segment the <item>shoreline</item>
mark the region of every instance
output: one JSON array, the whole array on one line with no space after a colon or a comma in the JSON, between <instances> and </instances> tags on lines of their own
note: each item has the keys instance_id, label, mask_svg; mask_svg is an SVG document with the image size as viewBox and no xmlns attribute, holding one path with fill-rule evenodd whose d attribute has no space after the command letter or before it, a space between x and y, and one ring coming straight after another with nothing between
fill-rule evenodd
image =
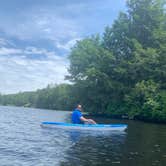
<instances>
[{"instance_id":1,"label":"shoreline","mask_svg":"<svg viewBox=\"0 0 166 166\"><path fill-rule=\"evenodd\" d=\"M83 112L83 116L90 117L94 116L93 117L107 118L110 119L108 118L114 119L125 120L140 121L148 123L159 124L166 124L166 121L149 119L146 119L142 117L135 117L131 118L127 115L110 115L102 113L103 114L95 114L87 112ZM56 111L63 111L72 112L72 110L63 110L57 109L59 110L45 108L31 107L22 106L8 105L0 105L0 106L9 107L15 107L35 109L49 110Z\"/></svg>"}]
</instances>

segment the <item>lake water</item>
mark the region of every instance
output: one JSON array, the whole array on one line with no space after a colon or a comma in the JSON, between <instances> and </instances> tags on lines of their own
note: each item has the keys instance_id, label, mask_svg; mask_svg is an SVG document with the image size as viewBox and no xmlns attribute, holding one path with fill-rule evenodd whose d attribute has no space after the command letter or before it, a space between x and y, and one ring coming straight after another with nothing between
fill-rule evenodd
<instances>
[{"instance_id":1,"label":"lake water","mask_svg":"<svg viewBox=\"0 0 166 166\"><path fill-rule=\"evenodd\" d=\"M48 121L69 122L70 113L63 111L56 111L37 109L0 106L0 165L3 166L166 166L166 125L149 124L147 123L130 121L114 120L103 118L96 118L95 120L99 123L124 123L128 124L128 130L124 133L90 133L68 131L41 128L39 124L43 121Z\"/></svg>"}]
</instances>

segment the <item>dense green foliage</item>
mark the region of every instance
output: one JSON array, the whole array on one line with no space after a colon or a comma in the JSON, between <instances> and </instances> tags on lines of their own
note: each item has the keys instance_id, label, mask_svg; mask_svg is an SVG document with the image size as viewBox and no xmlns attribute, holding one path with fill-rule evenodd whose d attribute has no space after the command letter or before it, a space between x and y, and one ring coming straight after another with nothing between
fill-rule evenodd
<instances>
[{"instance_id":1,"label":"dense green foliage","mask_svg":"<svg viewBox=\"0 0 166 166\"><path fill-rule=\"evenodd\" d=\"M126 13L120 13L119 18L114 23L112 27L106 27L105 31L102 37L94 36L83 40L77 43L70 54L70 78L75 84L76 88L79 88L79 92L78 97L90 112L105 113L113 115L127 115L131 118L136 118L161 121L166 121L166 106L165 108L166 85L166 24L165 1L159 0L127 0L128 12Z\"/></svg>"},{"instance_id":2,"label":"dense green foliage","mask_svg":"<svg viewBox=\"0 0 166 166\"><path fill-rule=\"evenodd\" d=\"M21 92L17 94L1 95L0 96L0 103L3 105L12 105L19 106L32 107L49 109L64 110L69 110L72 108L73 108L74 101L72 101L73 98L71 94L71 86L66 84L62 84L60 85L48 86L48 87L44 89L38 90L35 92Z\"/></svg>"},{"instance_id":3,"label":"dense green foliage","mask_svg":"<svg viewBox=\"0 0 166 166\"><path fill-rule=\"evenodd\" d=\"M165 13L166 5L165 0L127 0L127 13L120 13L117 19L111 27L106 27L102 36L96 35L77 42L77 44L73 47L69 56L70 63L69 74L66 78L74 83L71 85L60 85L53 88L47 88L36 92L16 94L14 97L10 95L1 97L0 102L4 104L10 104L21 105L28 104L36 107L58 109L70 109L75 103L79 102L83 104L86 110L92 113L112 115L126 115L131 118L136 118L145 120L160 121L166 121L166 11ZM4 98L7 103L4 103Z\"/></svg>"}]
</instances>

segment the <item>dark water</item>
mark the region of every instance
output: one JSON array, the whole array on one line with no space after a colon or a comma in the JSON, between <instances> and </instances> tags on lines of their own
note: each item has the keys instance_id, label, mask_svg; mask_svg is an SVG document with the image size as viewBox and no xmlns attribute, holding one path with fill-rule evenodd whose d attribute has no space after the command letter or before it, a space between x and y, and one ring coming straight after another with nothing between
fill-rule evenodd
<instances>
[{"instance_id":1,"label":"dark water","mask_svg":"<svg viewBox=\"0 0 166 166\"><path fill-rule=\"evenodd\" d=\"M150 166L166 166L166 125L159 125L140 122L127 121L104 119L105 118L96 119L97 122L104 123L128 123L128 128L127 132L121 134L101 133L96 132L90 133L85 133L68 131L68 132L60 130L50 129L45 129L40 127L40 123L43 121L68 121L70 113L62 111L56 111L33 109L29 109L13 107L0 107L0 166L78 166Z\"/></svg>"}]
</instances>

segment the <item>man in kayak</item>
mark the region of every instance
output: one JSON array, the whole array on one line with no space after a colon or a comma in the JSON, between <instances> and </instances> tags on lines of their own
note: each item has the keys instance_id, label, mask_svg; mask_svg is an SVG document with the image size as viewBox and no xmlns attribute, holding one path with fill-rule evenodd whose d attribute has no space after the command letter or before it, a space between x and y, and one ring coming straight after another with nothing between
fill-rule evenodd
<instances>
[{"instance_id":1,"label":"man in kayak","mask_svg":"<svg viewBox=\"0 0 166 166\"><path fill-rule=\"evenodd\" d=\"M94 120L90 119L88 119L84 117L83 116L81 112L82 111L82 107L79 103L77 106L77 109L76 107L72 114L72 123L77 124L96 124L96 122Z\"/></svg>"}]
</instances>

